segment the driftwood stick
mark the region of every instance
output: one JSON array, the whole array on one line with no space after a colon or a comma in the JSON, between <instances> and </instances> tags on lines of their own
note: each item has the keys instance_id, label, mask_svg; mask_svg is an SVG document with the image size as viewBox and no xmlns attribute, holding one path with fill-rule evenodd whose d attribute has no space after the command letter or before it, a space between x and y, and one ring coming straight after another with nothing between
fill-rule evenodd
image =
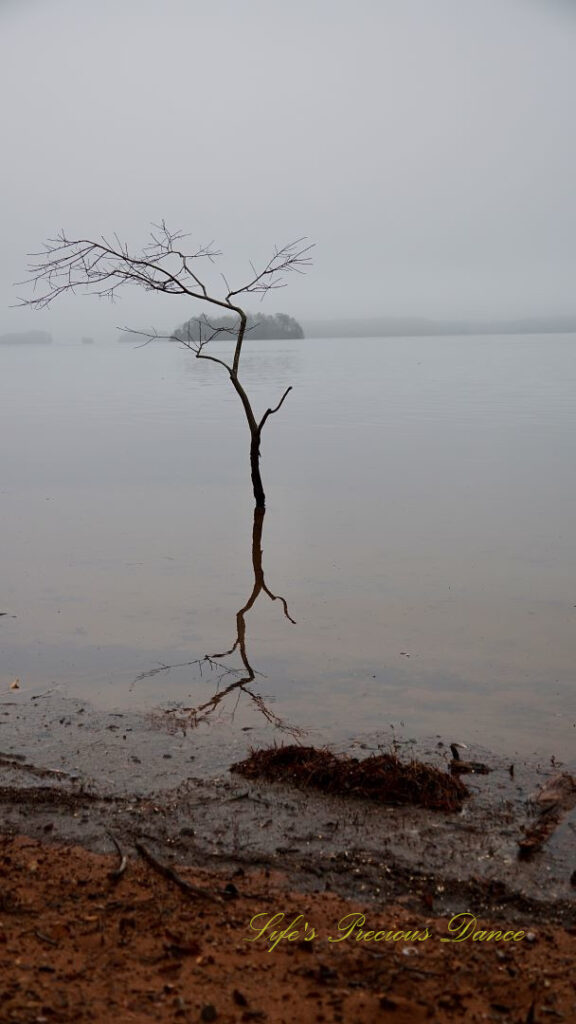
<instances>
[{"instance_id":1,"label":"driftwood stick","mask_svg":"<svg viewBox=\"0 0 576 1024\"><path fill-rule=\"evenodd\" d=\"M126 870L128 860L115 836L110 832L107 833L114 844L120 859L119 864L117 868L108 872L108 878L113 881L120 879Z\"/></svg>"},{"instance_id":2,"label":"driftwood stick","mask_svg":"<svg viewBox=\"0 0 576 1024\"><path fill-rule=\"evenodd\" d=\"M141 842L135 841L135 848L145 861L161 875L178 886L184 892L190 897L208 899L214 902L222 903L225 901L220 897L203 888L195 886L184 879L171 867L158 860Z\"/></svg>"},{"instance_id":3,"label":"driftwood stick","mask_svg":"<svg viewBox=\"0 0 576 1024\"><path fill-rule=\"evenodd\" d=\"M519 849L518 854L521 859L527 859L535 853L539 852L561 822L567 812L576 806L576 778L567 773L561 773L547 781L539 791L531 797L530 803L537 814L536 820L526 828L518 843Z\"/></svg>"}]
</instances>

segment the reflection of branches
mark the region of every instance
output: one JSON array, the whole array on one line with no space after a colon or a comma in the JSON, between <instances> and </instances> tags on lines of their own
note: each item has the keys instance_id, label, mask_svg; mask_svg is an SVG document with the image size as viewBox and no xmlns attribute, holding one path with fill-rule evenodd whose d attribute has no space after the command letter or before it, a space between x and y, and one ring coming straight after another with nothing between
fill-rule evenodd
<instances>
[{"instance_id":1,"label":"reflection of branches","mask_svg":"<svg viewBox=\"0 0 576 1024\"><path fill-rule=\"evenodd\" d=\"M295 625L295 621L290 615L286 599L273 593L266 584L262 561L262 534L265 510L256 506L254 513L252 540L252 562L254 574L254 583L252 591L246 603L236 614L236 637L231 647L227 650L209 655L195 661L171 666L162 665L145 673L141 673L134 682L179 667L198 665L202 673L202 665L208 665L211 671L219 669L216 691L210 699L197 707L181 707L168 709L167 713L178 716L182 722L182 715L194 727L207 720L229 694L243 692L248 695L258 710L270 724L283 731L289 732L297 739L304 731L287 723L272 711L263 696L247 688L259 673L252 666L248 656L246 644L246 615L254 606L262 591L273 601L280 601L285 617ZM221 661L238 652L244 669L233 669ZM229 675L238 676L221 690L219 685Z\"/></svg>"},{"instance_id":2,"label":"reflection of branches","mask_svg":"<svg viewBox=\"0 0 576 1024\"><path fill-rule=\"evenodd\" d=\"M167 665L161 663L156 667L150 670L143 672L136 676L131 685L130 690L134 688L135 684L147 678L151 678L159 674L167 673L175 669L198 666L201 678L203 674L203 666L206 665L213 671L221 668L221 672L217 679L218 686L227 675L242 675L241 670L232 668L216 661L210 656L207 655L202 658L182 663L178 663Z\"/></svg>"}]
</instances>

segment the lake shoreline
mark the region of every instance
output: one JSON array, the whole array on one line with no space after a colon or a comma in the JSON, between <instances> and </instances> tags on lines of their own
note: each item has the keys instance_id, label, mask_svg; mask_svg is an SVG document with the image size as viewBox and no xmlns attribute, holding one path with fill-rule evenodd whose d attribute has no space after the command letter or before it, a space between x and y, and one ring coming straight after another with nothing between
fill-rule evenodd
<instances>
[{"instance_id":1,"label":"lake shoreline","mask_svg":"<svg viewBox=\"0 0 576 1024\"><path fill-rule=\"evenodd\" d=\"M228 769L255 742L248 732L227 745L221 732L167 728L160 716L97 711L86 703L50 695L33 701L18 699L2 704L0 740L0 802L3 812L3 830L54 843L80 846L101 854L111 850L110 833L132 854L138 835L153 836L159 857L174 857L177 864L250 869L260 865L283 873L291 886L306 890L327 884L344 898L406 901L415 911L439 914L464 911L488 915L505 913L507 920L530 919L574 925L574 889L570 882L575 866L572 848L573 811L536 856L523 863L518 857L518 842L532 819L527 798L558 770L558 766L517 765L512 777L496 759L490 775L472 775L465 778L471 792L461 812L450 814L407 806L395 807L241 779Z\"/></svg>"}]
</instances>

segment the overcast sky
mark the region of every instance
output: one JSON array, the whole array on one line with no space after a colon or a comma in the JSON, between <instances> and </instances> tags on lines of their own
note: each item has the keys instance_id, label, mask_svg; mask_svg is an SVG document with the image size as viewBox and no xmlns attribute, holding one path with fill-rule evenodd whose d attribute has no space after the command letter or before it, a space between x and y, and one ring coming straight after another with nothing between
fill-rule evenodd
<instances>
[{"instance_id":1,"label":"overcast sky","mask_svg":"<svg viewBox=\"0 0 576 1024\"><path fill-rule=\"evenodd\" d=\"M73 237L116 232L132 244L141 245L153 220L190 231L193 244L214 241L225 254L220 265L234 284L249 270L248 259L262 263L272 246L305 234L317 243L314 269L265 302L265 312L285 311L301 317L368 315L475 316L576 313L576 2L567 0L193 0L0 0L0 83L2 91L2 214L0 331L44 327L59 336L78 334L111 335L116 324L172 326L195 312L179 298L146 297L133 290L113 308L94 299L63 296L50 312L8 309L19 291L12 284L24 276L26 254L62 227Z\"/></svg>"}]
</instances>

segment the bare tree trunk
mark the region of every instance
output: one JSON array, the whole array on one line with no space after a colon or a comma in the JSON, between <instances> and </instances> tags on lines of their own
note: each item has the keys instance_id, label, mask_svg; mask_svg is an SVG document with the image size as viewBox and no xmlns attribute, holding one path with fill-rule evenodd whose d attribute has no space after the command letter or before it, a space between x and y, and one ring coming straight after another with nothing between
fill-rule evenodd
<instances>
[{"instance_id":1,"label":"bare tree trunk","mask_svg":"<svg viewBox=\"0 0 576 1024\"><path fill-rule=\"evenodd\" d=\"M230 372L230 379L242 402L251 435L250 454L251 477L256 506L256 509L265 510L265 495L260 470L260 443L262 427L268 414L267 412L261 422L257 423L251 404L243 387L236 373L233 368Z\"/></svg>"},{"instance_id":2,"label":"bare tree trunk","mask_svg":"<svg viewBox=\"0 0 576 1024\"><path fill-rule=\"evenodd\" d=\"M260 470L260 432L258 429L256 432L252 432L250 450L251 477L256 505L257 510L265 510L265 495L262 482Z\"/></svg>"}]
</instances>

